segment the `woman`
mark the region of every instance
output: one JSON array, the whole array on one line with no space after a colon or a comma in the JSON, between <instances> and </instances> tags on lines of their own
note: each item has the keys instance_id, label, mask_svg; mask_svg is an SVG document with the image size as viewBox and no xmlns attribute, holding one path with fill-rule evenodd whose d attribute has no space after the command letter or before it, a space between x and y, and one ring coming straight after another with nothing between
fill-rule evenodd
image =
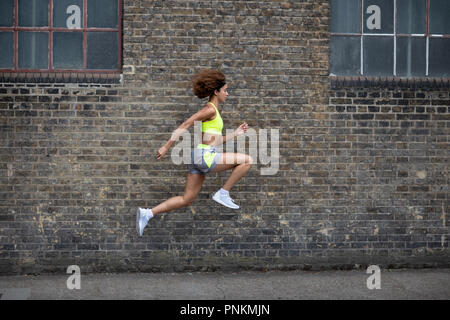
<instances>
[{"instance_id":1,"label":"woman","mask_svg":"<svg viewBox=\"0 0 450 320\"><path fill-rule=\"evenodd\" d=\"M184 195L173 197L150 209L137 208L136 221L138 234L142 236L145 227L150 219L158 214L191 205L196 198L204 182L206 173L211 172L218 172L233 169L224 186L214 194L213 200L234 210L239 208L230 197L229 192L234 185L247 173L254 160L248 155L240 153L218 153L215 147L235 137L243 134L248 130L248 126L244 121L233 133L222 137L223 122L219 112L220 104L225 102L228 96L226 79L224 74L216 70L205 70L193 77L192 82L194 94L201 99L209 97L209 101L203 108L193 115L176 129L167 143L157 151L156 159L162 159L172 146L184 132L194 125L195 121L202 121L202 142L191 152L191 162L187 176Z\"/></svg>"}]
</instances>

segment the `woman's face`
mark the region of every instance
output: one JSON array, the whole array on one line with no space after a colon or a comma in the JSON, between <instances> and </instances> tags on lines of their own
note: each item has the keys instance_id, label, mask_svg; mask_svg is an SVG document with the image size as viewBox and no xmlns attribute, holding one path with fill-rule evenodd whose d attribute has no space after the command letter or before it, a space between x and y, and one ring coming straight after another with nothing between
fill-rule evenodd
<instances>
[{"instance_id":1,"label":"woman's face","mask_svg":"<svg viewBox=\"0 0 450 320\"><path fill-rule=\"evenodd\" d=\"M221 103L225 102L226 99L229 94L228 95L227 89L228 85L226 83L219 91L215 91L218 93L216 93L218 98Z\"/></svg>"}]
</instances>

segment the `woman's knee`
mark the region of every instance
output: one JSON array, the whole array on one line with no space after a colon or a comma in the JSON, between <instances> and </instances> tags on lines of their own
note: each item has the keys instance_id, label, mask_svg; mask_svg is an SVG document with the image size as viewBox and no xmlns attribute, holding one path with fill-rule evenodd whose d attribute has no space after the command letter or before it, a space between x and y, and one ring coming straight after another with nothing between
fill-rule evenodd
<instances>
[{"instance_id":1,"label":"woman's knee","mask_svg":"<svg viewBox=\"0 0 450 320\"><path fill-rule=\"evenodd\" d=\"M183 205L186 206L191 206L195 200L196 198L196 196L189 195L185 196L187 195L183 196Z\"/></svg>"},{"instance_id":2,"label":"woman's knee","mask_svg":"<svg viewBox=\"0 0 450 320\"><path fill-rule=\"evenodd\" d=\"M237 165L243 164L248 165L252 165L253 163L253 159L250 155L244 154L238 154Z\"/></svg>"}]
</instances>

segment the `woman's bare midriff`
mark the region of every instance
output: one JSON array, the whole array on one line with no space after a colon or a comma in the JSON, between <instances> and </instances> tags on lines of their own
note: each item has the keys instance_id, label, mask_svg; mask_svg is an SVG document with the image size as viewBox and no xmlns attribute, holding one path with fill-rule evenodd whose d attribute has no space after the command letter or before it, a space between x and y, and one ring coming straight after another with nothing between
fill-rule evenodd
<instances>
[{"instance_id":1,"label":"woman's bare midriff","mask_svg":"<svg viewBox=\"0 0 450 320\"><path fill-rule=\"evenodd\" d=\"M203 134L202 137L202 144L209 145L213 144L216 140L216 138L219 139L223 138L221 137L223 136L209 133L207 134ZM206 135L206 138L210 138L209 140L205 139L205 137Z\"/></svg>"}]
</instances>

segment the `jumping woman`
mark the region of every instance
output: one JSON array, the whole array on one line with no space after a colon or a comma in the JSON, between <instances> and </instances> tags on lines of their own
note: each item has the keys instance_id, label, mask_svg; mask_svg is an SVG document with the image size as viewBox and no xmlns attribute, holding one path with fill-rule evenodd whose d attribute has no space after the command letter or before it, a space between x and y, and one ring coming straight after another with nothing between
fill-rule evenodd
<instances>
[{"instance_id":1,"label":"jumping woman","mask_svg":"<svg viewBox=\"0 0 450 320\"><path fill-rule=\"evenodd\" d=\"M145 227L151 218L161 213L192 205L200 190L208 172L219 172L232 169L231 174L222 188L213 195L213 200L229 208L236 209L240 208L230 197L229 192L233 187L248 171L251 167L253 160L249 155L240 153L218 153L216 147L235 137L243 134L249 129L246 122L242 123L234 132L222 137L223 121L219 112L220 104L225 102L228 95L225 75L221 71L207 69L201 72L192 78L193 93L200 99L209 97L208 103L200 110L179 126L173 133L168 142L157 151L156 158L158 160L164 157L169 150L182 134L198 121L202 121L202 142L192 151L190 164L183 196L175 196L150 209L138 208L136 216L137 233L141 236Z\"/></svg>"}]
</instances>

